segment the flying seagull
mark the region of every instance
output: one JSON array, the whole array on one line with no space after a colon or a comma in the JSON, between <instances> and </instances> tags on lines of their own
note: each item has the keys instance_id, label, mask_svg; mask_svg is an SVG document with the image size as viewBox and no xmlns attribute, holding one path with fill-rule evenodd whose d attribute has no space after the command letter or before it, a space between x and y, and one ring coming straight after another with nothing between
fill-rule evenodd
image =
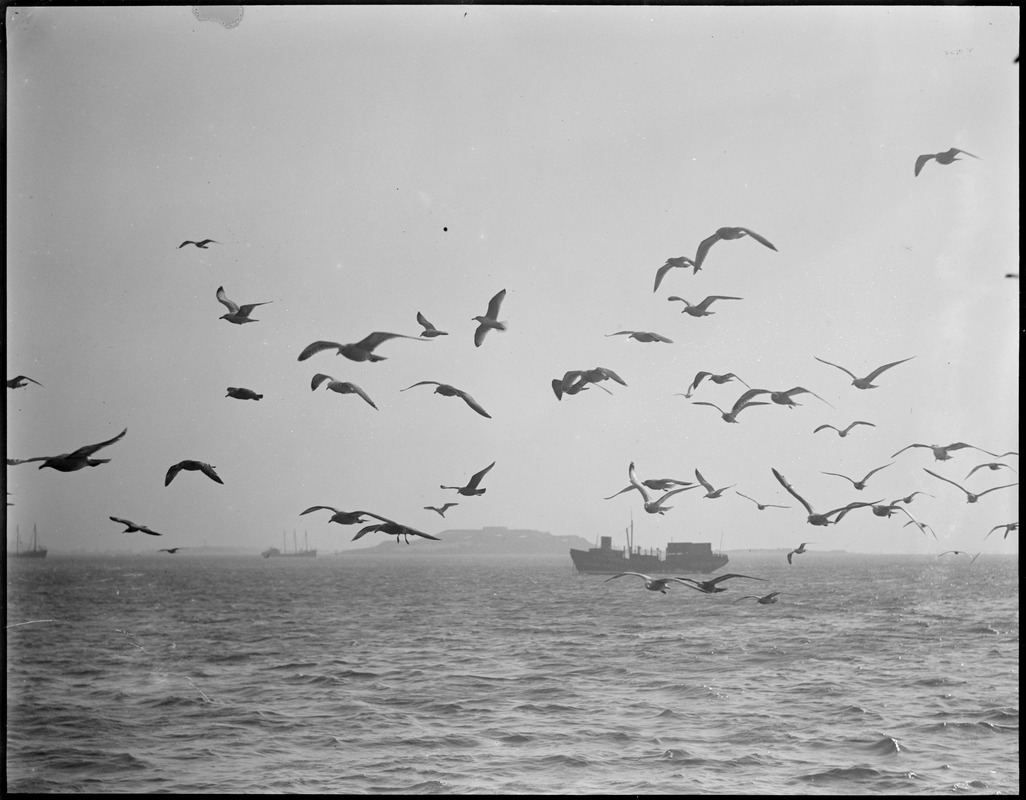
<instances>
[{"instance_id":1,"label":"flying seagull","mask_svg":"<svg viewBox=\"0 0 1026 800\"><path fill-rule=\"evenodd\" d=\"M337 349L337 355L341 355L353 361L360 362L367 361L374 362L385 361L385 357L371 352L378 346L385 341L395 338L406 338L420 341L418 337L386 332L373 332L363 339L355 343L343 344L327 341L316 341L304 348L297 360L302 361L324 350Z\"/></svg>"},{"instance_id":2,"label":"flying seagull","mask_svg":"<svg viewBox=\"0 0 1026 800\"><path fill-rule=\"evenodd\" d=\"M922 154L917 157L915 165L915 176L918 176L924 166L929 160L934 159L941 165L949 165L958 160L959 153L965 155L978 159L979 157L960 149L954 147L944 152L933 154Z\"/></svg>"},{"instance_id":3,"label":"flying seagull","mask_svg":"<svg viewBox=\"0 0 1026 800\"><path fill-rule=\"evenodd\" d=\"M118 441L127 434L127 427L121 433L109 440L95 444L83 446L73 452L50 457L34 457L26 459L8 459L6 464L11 465L36 461L43 461L39 468L50 467L61 472L70 472L107 463L111 460L90 458L97 451Z\"/></svg>"},{"instance_id":4,"label":"flying seagull","mask_svg":"<svg viewBox=\"0 0 1026 800\"><path fill-rule=\"evenodd\" d=\"M874 423L859 420L855 420L843 429L837 428L836 426L829 424L823 424L815 428L813 432L815 433L825 429L832 429L836 431L840 438L845 438L852 429L860 425L876 427Z\"/></svg>"},{"instance_id":5,"label":"flying seagull","mask_svg":"<svg viewBox=\"0 0 1026 800\"><path fill-rule=\"evenodd\" d=\"M427 380L416 383L400 391L406 391L420 385L436 385L434 393L449 397L460 397L471 408L476 412L484 417L491 418L487 412L471 395L464 391L448 384Z\"/></svg>"},{"instance_id":6,"label":"flying seagull","mask_svg":"<svg viewBox=\"0 0 1026 800\"><path fill-rule=\"evenodd\" d=\"M175 554L180 550L185 548L181 547L175 547L173 548L167 548L159 550L159 552L166 552L170 554Z\"/></svg>"},{"instance_id":7,"label":"flying seagull","mask_svg":"<svg viewBox=\"0 0 1026 800\"><path fill-rule=\"evenodd\" d=\"M701 474L698 469L695 469L695 474L698 481L706 490L705 498L716 499L722 496L722 493L728 489L733 487L733 485L715 489Z\"/></svg>"},{"instance_id":8,"label":"flying seagull","mask_svg":"<svg viewBox=\"0 0 1026 800\"><path fill-rule=\"evenodd\" d=\"M440 485L441 489L455 489L460 495L467 496L475 496L484 494L487 490L483 488L478 488L481 481L488 472L494 467L496 462L493 461L489 466L474 474L468 482L466 486L461 487Z\"/></svg>"},{"instance_id":9,"label":"flying seagull","mask_svg":"<svg viewBox=\"0 0 1026 800\"><path fill-rule=\"evenodd\" d=\"M985 535L985 539L989 537L994 532L1000 529L1004 529L1003 539L1007 538L1008 534L1013 531L1017 531L1018 527L1018 522L1010 522L1012 523L1000 524L995 526Z\"/></svg>"},{"instance_id":10,"label":"flying seagull","mask_svg":"<svg viewBox=\"0 0 1026 800\"><path fill-rule=\"evenodd\" d=\"M476 347L480 347L484 340L486 334L492 329L503 331L507 330L507 322L498 320L499 310L507 291L503 289L492 297L489 302L486 314L471 318L479 323L474 335L474 342Z\"/></svg>"},{"instance_id":11,"label":"flying seagull","mask_svg":"<svg viewBox=\"0 0 1026 800\"><path fill-rule=\"evenodd\" d=\"M183 460L171 466L166 473L165 482L165 486L169 485L181 470L194 471L200 471L212 480L220 484L224 483L216 473L214 467L207 463L194 460Z\"/></svg>"},{"instance_id":12,"label":"flying seagull","mask_svg":"<svg viewBox=\"0 0 1026 800\"><path fill-rule=\"evenodd\" d=\"M227 298L223 286L216 290L216 299L228 309L228 313L221 316L220 318L232 323L240 325L258 321L249 317L255 307L273 302L274 301L268 301L243 305L239 305Z\"/></svg>"},{"instance_id":13,"label":"flying seagull","mask_svg":"<svg viewBox=\"0 0 1026 800\"><path fill-rule=\"evenodd\" d=\"M209 239L205 239L201 241L195 241L187 240L182 242L177 249L180 249L187 245L193 245L200 249L207 249L209 244L214 243L220 243L215 240Z\"/></svg>"},{"instance_id":14,"label":"flying seagull","mask_svg":"<svg viewBox=\"0 0 1026 800\"><path fill-rule=\"evenodd\" d=\"M793 555L799 555L803 554L807 552L807 545L815 542L802 542L799 547L787 553L787 560L789 564L793 564L792 559Z\"/></svg>"},{"instance_id":15,"label":"flying seagull","mask_svg":"<svg viewBox=\"0 0 1026 800\"><path fill-rule=\"evenodd\" d=\"M679 301L684 303L685 307L681 313L685 313L694 317L701 317L711 315L716 313L708 310L710 305L717 300L733 299L738 300L744 299L739 297L710 295L706 297L698 304L693 304L681 297L677 296L671 296L667 298L670 301Z\"/></svg>"},{"instance_id":16,"label":"flying seagull","mask_svg":"<svg viewBox=\"0 0 1026 800\"><path fill-rule=\"evenodd\" d=\"M763 394L770 394L770 399L773 403L787 406L793 408L801 404L794 402L792 395L808 393L830 406L833 407L829 402L815 393L803 387L797 386L785 391L777 391L761 389L750 389L739 398L739 402L748 400Z\"/></svg>"},{"instance_id":17,"label":"flying seagull","mask_svg":"<svg viewBox=\"0 0 1026 800\"><path fill-rule=\"evenodd\" d=\"M407 544L409 544L409 536L412 535L432 540L440 540L438 536L431 535L402 524L390 521L382 523L369 525L363 528L352 538L354 542L366 534L372 532L380 532L390 535L395 535L397 543L399 543L399 536L404 537Z\"/></svg>"},{"instance_id":18,"label":"flying seagull","mask_svg":"<svg viewBox=\"0 0 1026 800\"><path fill-rule=\"evenodd\" d=\"M448 332L439 330L430 322L424 316L421 312L418 312L416 318L418 323L422 325L424 329L419 336L429 338L448 335Z\"/></svg>"},{"instance_id":19,"label":"flying seagull","mask_svg":"<svg viewBox=\"0 0 1026 800\"><path fill-rule=\"evenodd\" d=\"M977 493L972 493L952 480L944 477L925 468L923 468L925 472L941 480L949 483L958 488L966 494L967 499L967 503L976 503L979 498L990 492L1000 489L1013 487L1018 485L1018 483L1009 484L993 487Z\"/></svg>"},{"instance_id":20,"label":"flying seagull","mask_svg":"<svg viewBox=\"0 0 1026 800\"><path fill-rule=\"evenodd\" d=\"M684 268L693 267L695 275L700 268L693 260L684 256L668 258L665 264L657 270L653 292L657 291L666 273L673 268Z\"/></svg>"},{"instance_id":21,"label":"flying seagull","mask_svg":"<svg viewBox=\"0 0 1026 800\"><path fill-rule=\"evenodd\" d=\"M891 456L893 458L902 452L911 448L928 448L932 450L935 460L940 461L945 461L951 459L950 451L968 448L974 449L994 457L1002 457L1012 455L1018 455L1018 452L1010 452L999 455L975 446L961 442L956 442L946 446L932 445L917 443L911 444L901 449Z\"/></svg>"},{"instance_id":22,"label":"flying seagull","mask_svg":"<svg viewBox=\"0 0 1026 800\"><path fill-rule=\"evenodd\" d=\"M159 536L163 534L154 531L144 525L139 525L129 520L112 516L108 517L114 522L125 525L126 527L123 533L139 532L154 536Z\"/></svg>"},{"instance_id":23,"label":"flying seagull","mask_svg":"<svg viewBox=\"0 0 1026 800\"><path fill-rule=\"evenodd\" d=\"M589 387L591 383L610 394L609 390L598 384L602 381L609 379L626 386L626 382L612 370L601 367L597 367L590 370L573 370L565 372L562 379L552 379L552 387L557 399L561 399L562 395L575 395Z\"/></svg>"},{"instance_id":24,"label":"flying seagull","mask_svg":"<svg viewBox=\"0 0 1026 800\"><path fill-rule=\"evenodd\" d=\"M259 401L264 396L250 389L242 387L227 387L227 392L226 397L230 397L242 400L254 400Z\"/></svg>"},{"instance_id":25,"label":"flying seagull","mask_svg":"<svg viewBox=\"0 0 1026 800\"><path fill-rule=\"evenodd\" d=\"M860 378L844 367L814 356L816 360L841 370L853 378L852 385L860 389L865 389L878 388L871 382L886 370L912 359L916 357L915 356L904 359L881 366L874 370L865 377Z\"/></svg>"},{"instance_id":26,"label":"flying seagull","mask_svg":"<svg viewBox=\"0 0 1026 800\"><path fill-rule=\"evenodd\" d=\"M700 581L689 578L678 578L693 588L704 593L712 594L727 591L726 587L720 587L716 584L731 578L743 578L762 581L767 580L760 578L732 573L720 575L710 580L704 581Z\"/></svg>"},{"instance_id":27,"label":"flying seagull","mask_svg":"<svg viewBox=\"0 0 1026 800\"><path fill-rule=\"evenodd\" d=\"M444 518L445 514L445 511L451 507L458 505L458 503L452 502L448 502L439 507L434 506L430 506L422 507L426 510L430 510L434 511Z\"/></svg>"},{"instance_id":28,"label":"flying seagull","mask_svg":"<svg viewBox=\"0 0 1026 800\"><path fill-rule=\"evenodd\" d=\"M316 390L321 384L327 381L326 387L327 389L340 394L357 394L376 410L376 405L363 389L354 383L341 381L337 380L330 376L322 373L318 373L313 376L311 383L311 391Z\"/></svg>"},{"instance_id":29,"label":"flying seagull","mask_svg":"<svg viewBox=\"0 0 1026 800\"><path fill-rule=\"evenodd\" d=\"M624 330L618 332L606 335L607 337L621 335L626 335L630 338L644 343L658 342L667 343L674 343L670 339L658 333L639 331Z\"/></svg>"},{"instance_id":30,"label":"flying seagull","mask_svg":"<svg viewBox=\"0 0 1026 800\"><path fill-rule=\"evenodd\" d=\"M786 509L791 507L789 506L780 505L774 504L768 504L762 503L736 490L735 493L755 503L759 511L769 508L782 508Z\"/></svg>"},{"instance_id":31,"label":"flying seagull","mask_svg":"<svg viewBox=\"0 0 1026 800\"><path fill-rule=\"evenodd\" d=\"M736 379L747 387L749 386L747 383L733 373L718 374L714 374L707 371L700 371L695 376L688 390L684 393L678 393L690 399L692 392L697 389L704 379L707 378L716 384L721 385Z\"/></svg>"},{"instance_id":32,"label":"flying seagull","mask_svg":"<svg viewBox=\"0 0 1026 800\"><path fill-rule=\"evenodd\" d=\"M1019 473L1012 467L1002 462L991 462L978 465L972 468L965 477L968 478L976 471L984 468L994 471L1003 468L1009 469L1016 474Z\"/></svg>"},{"instance_id":33,"label":"flying seagull","mask_svg":"<svg viewBox=\"0 0 1026 800\"><path fill-rule=\"evenodd\" d=\"M970 565L980 556L981 551L974 555L966 551L956 550L948 550L938 554L937 558L947 554L962 555L970 557Z\"/></svg>"},{"instance_id":34,"label":"flying seagull","mask_svg":"<svg viewBox=\"0 0 1026 800\"><path fill-rule=\"evenodd\" d=\"M356 511L345 511L329 506L319 505L308 508L299 514L303 515L320 510L328 510L332 512L329 523L333 522L341 525L362 524L368 521L362 518L366 516L372 517L383 522L392 522L392 520L369 512L360 510Z\"/></svg>"},{"instance_id":35,"label":"flying seagull","mask_svg":"<svg viewBox=\"0 0 1026 800\"><path fill-rule=\"evenodd\" d=\"M622 572L612 576L603 582L607 582L624 576L631 575L641 577L644 581L645 588L650 591L657 591L666 594L666 588L669 582L674 581L688 585L684 579L676 577L655 578L639 572L631 572Z\"/></svg>"},{"instance_id":36,"label":"flying seagull","mask_svg":"<svg viewBox=\"0 0 1026 800\"><path fill-rule=\"evenodd\" d=\"M807 512L807 523L816 526L826 526L837 521L829 519L831 515L836 514L843 515L854 508L874 505L873 503L859 502L851 503L847 505L821 514L814 511L810 504L796 492L783 475L774 468L771 468L772 473L781 485L794 497L800 502Z\"/></svg>"},{"instance_id":37,"label":"flying seagull","mask_svg":"<svg viewBox=\"0 0 1026 800\"><path fill-rule=\"evenodd\" d=\"M735 603L745 599L755 599L760 604L766 605L769 604L774 604L778 602L778 596L783 593L779 591L775 591L764 596L748 595L740 597L734 600Z\"/></svg>"},{"instance_id":38,"label":"flying seagull","mask_svg":"<svg viewBox=\"0 0 1026 800\"><path fill-rule=\"evenodd\" d=\"M734 240L748 236L772 250L778 250L775 246L762 236L749 229L741 227L721 227L712 235L703 240L698 247L694 263L696 272L700 269L709 250L716 242L723 240Z\"/></svg>"},{"instance_id":39,"label":"flying seagull","mask_svg":"<svg viewBox=\"0 0 1026 800\"><path fill-rule=\"evenodd\" d=\"M632 488L637 490L642 497L644 510L648 513L657 514L663 514L672 507L663 505L669 498L679 493L696 487L692 484L675 488L667 491L654 501L644 485L638 478L633 460L629 465L628 475Z\"/></svg>"},{"instance_id":40,"label":"flying seagull","mask_svg":"<svg viewBox=\"0 0 1026 800\"><path fill-rule=\"evenodd\" d=\"M23 375L19 375L7 380L7 388L14 389L22 388L26 387L28 382L31 382L41 386L44 386L34 379Z\"/></svg>"},{"instance_id":41,"label":"flying seagull","mask_svg":"<svg viewBox=\"0 0 1026 800\"><path fill-rule=\"evenodd\" d=\"M735 403L730 411L726 412L716 404L706 401L692 401L692 404L697 405L710 406L717 409L720 413L723 420L729 423L738 423L737 416L745 408L764 405L768 405L768 403L757 401L747 401L743 400L744 394Z\"/></svg>"},{"instance_id":42,"label":"flying seagull","mask_svg":"<svg viewBox=\"0 0 1026 800\"><path fill-rule=\"evenodd\" d=\"M839 477L843 478L853 484L853 486L856 490L860 491L864 489L867 481L872 475L881 470L894 464L894 462L893 462L871 470L862 478L858 480L853 479L843 474L823 471L823 474Z\"/></svg>"}]
</instances>

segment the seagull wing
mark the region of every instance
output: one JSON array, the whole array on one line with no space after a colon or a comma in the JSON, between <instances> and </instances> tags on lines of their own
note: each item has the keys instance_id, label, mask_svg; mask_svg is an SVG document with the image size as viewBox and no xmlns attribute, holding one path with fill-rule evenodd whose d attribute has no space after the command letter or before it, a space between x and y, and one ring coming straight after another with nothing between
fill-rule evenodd
<instances>
[{"instance_id":1,"label":"seagull wing","mask_svg":"<svg viewBox=\"0 0 1026 800\"><path fill-rule=\"evenodd\" d=\"M358 395L370 405L377 410L377 406L363 389L354 383L348 382L345 385L350 388L351 392Z\"/></svg>"},{"instance_id":2,"label":"seagull wing","mask_svg":"<svg viewBox=\"0 0 1026 800\"><path fill-rule=\"evenodd\" d=\"M770 468L773 474L781 485L794 497L799 501L806 510L809 515L816 513L814 511L807 501L799 495L787 481L785 477L774 468Z\"/></svg>"},{"instance_id":3,"label":"seagull wing","mask_svg":"<svg viewBox=\"0 0 1026 800\"><path fill-rule=\"evenodd\" d=\"M238 305L232 301L228 299L222 286L219 286L216 292L216 299L225 306L230 313L236 313L240 310Z\"/></svg>"},{"instance_id":4,"label":"seagull wing","mask_svg":"<svg viewBox=\"0 0 1026 800\"><path fill-rule=\"evenodd\" d=\"M703 240L698 246L694 262L697 268L700 268L711 246L721 239L721 238L718 232Z\"/></svg>"},{"instance_id":5,"label":"seagull wing","mask_svg":"<svg viewBox=\"0 0 1026 800\"><path fill-rule=\"evenodd\" d=\"M419 324L421 324L427 331L431 331L436 330L435 326L427 320L422 313L418 311L416 318Z\"/></svg>"},{"instance_id":6,"label":"seagull wing","mask_svg":"<svg viewBox=\"0 0 1026 800\"><path fill-rule=\"evenodd\" d=\"M137 527L134 523L129 520L112 516L109 516L111 520L124 525L130 529L136 529Z\"/></svg>"},{"instance_id":7,"label":"seagull wing","mask_svg":"<svg viewBox=\"0 0 1026 800\"><path fill-rule=\"evenodd\" d=\"M495 465L495 460L489 466L474 474L468 483L468 488L477 488L483 478Z\"/></svg>"},{"instance_id":8,"label":"seagull wing","mask_svg":"<svg viewBox=\"0 0 1026 800\"><path fill-rule=\"evenodd\" d=\"M487 418L491 418L485 409L470 395L464 391L460 390L457 390L457 396L461 397L465 402L465 403L479 414Z\"/></svg>"},{"instance_id":9,"label":"seagull wing","mask_svg":"<svg viewBox=\"0 0 1026 800\"><path fill-rule=\"evenodd\" d=\"M632 575L640 577L646 581L654 580L651 576L638 572L622 572L608 578L603 582L608 582L614 579L629 575Z\"/></svg>"},{"instance_id":10,"label":"seagull wing","mask_svg":"<svg viewBox=\"0 0 1026 800\"><path fill-rule=\"evenodd\" d=\"M431 385L442 386L443 384L439 382L435 381L426 380L417 382L406 388L399 391L405 391L413 388L420 385Z\"/></svg>"},{"instance_id":11,"label":"seagull wing","mask_svg":"<svg viewBox=\"0 0 1026 800\"><path fill-rule=\"evenodd\" d=\"M869 374L865 379L870 382L872 381L882 373L888 369L912 359L916 356L911 357L887 364L879 367Z\"/></svg>"},{"instance_id":12,"label":"seagull wing","mask_svg":"<svg viewBox=\"0 0 1026 800\"><path fill-rule=\"evenodd\" d=\"M893 461L892 463L870 470L865 476L862 480L863 483L867 481L874 474L889 466L893 465Z\"/></svg>"},{"instance_id":13,"label":"seagull wing","mask_svg":"<svg viewBox=\"0 0 1026 800\"><path fill-rule=\"evenodd\" d=\"M831 429L838 430L836 427L830 424L822 424L814 429L814 433L826 429Z\"/></svg>"},{"instance_id":14,"label":"seagull wing","mask_svg":"<svg viewBox=\"0 0 1026 800\"><path fill-rule=\"evenodd\" d=\"M697 468L695 470L696 477L700 484L705 488L708 493L714 491L714 487L703 477Z\"/></svg>"},{"instance_id":15,"label":"seagull wing","mask_svg":"<svg viewBox=\"0 0 1026 800\"><path fill-rule=\"evenodd\" d=\"M924 165L931 159L936 156L933 154L922 154L916 159L914 176L918 176L919 175Z\"/></svg>"},{"instance_id":16,"label":"seagull wing","mask_svg":"<svg viewBox=\"0 0 1026 800\"><path fill-rule=\"evenodd\" d=\"M987 489L981 492L977 493L977 497L981 497L988 493L999 489L1013 487L1018 485L1018 481L1016 483L998 486Z\"/></svg>"},{"instance_id":17,"label":"seagull wing","mask_svg":"<svg viewBox=\"0 0 1026 800\"><path fill-rule=\"evenodd\" d=\"M763 581L768 580L756 577L733 573L728 573L716 577L707 582L710 584L715 585L725 580L732 578L744 578Z\"/></svg>"},{"instance_id":18,"label":"seagull wing","mask_svg":"<svg viewBox=\"0 0 1026 800\"><path fill-rule=\"evenodd\" d=\"M857 482L845 475L838 473L828 472L824 471L823 474L840 477L844 478L850 482L854 485Z\"/></svg>"},{"instance_id":19,"label":"seagull wing","mask_svg":"<svg viewBox=\"0 0 1026 800\"><path fill-rule=\"evenodd\" d=\"M929 447L929 445L915 443L907 446L901 449L890 457L894 458L902 452L911 448L920 447Z\"/></svg>"},{"instance_id":20,"label":"seagull wing","mask_svg":"<svg viewBox=\"0 0 1026 800\"><path fill-rule=\"evenodd\" d=\"M219 476L215 472L213 467L208 464L202 463L199 466L200 471L212 480L220 484L224 484Z\"/></svg>"},{"instance_id":21,"label":"seagull wing","mask_svg":"<svg viewBox=\"0 0 1026 800\"><path fill-rule=\"evenodd\" d=\"M967 490L962 487L957 483L950 479L942 476L926 468L923 468L925 472L941 480L949 483L955 486L967 494L971 494Z\"/></svg>"},{"instance_id":22,"label":"seagull wing","mask_svg":"<svg viewBox=\"0 0 1026 800\"><path fill-rule=\"evenodd\" d=\"M311 390L315 390L325 381L332 381L336 380L331 376L322 373L318 373L313 376L311 383Z\"/></svg>"},{"instance_id":23,"label":"seagull wing","mask_svg":"<svg viewBox=\"0 0 1026 800\"><path fill-rule=\"evenodd\" d=\"M316 506L310 507L303 511L300 515L304 515L318 510L329 510L335 513L340 513L339 509L334 508L329 506L318 505Z\"/></svg>"},{"instance_id":24,"label":"seagull wing","mask_svg":"<svg viewBox=\"0 0 1026 800\"><path fill-rule=\"evenodd\" d=\"M417 337L387 332L373 332L357 343L355 346L366 351L371 351L383 342L393 338L407 338L419 341L421 340Z\"/></svg>"},{"instance_id":25,"label":"seagull wing","mask_svg":"<svg viewBox=\"0 0 1026 800\"><path fill-rule=\"evenodd\" d=\"M486 316L492 319L497 319L501 306L506 294L506 290L504 289L493 296L489 302L487 310Z\"/></svg>"},{"instance_id":26,"label":"seagull wing","mask_svg":"<svg viewBox=\"0 0 1026 800\"><path fill-rule=\"evenodd\" d=\"M837 368L841 370L850 376L854 380L858 380L857 376L844 367L814 356L814 359L821 362Z\"/></svg>"},{"instance_id":27,"label":"seagull wing","mask_svg":"<svg viewBox=\"0 0 1026 800\"><path fill-rule=\"evenodd\" d=\"M179 464L172 465L168 470L166 474L165 481L165 486L169 485L172 481L183 468L182 463L177 463Z\"/></svg>"},{"instance_id":28,"label":"seagull wing","mask_svg":"<svg viewBox=\"0 0 1026 800\"><path fill-rule=\"evenodd\" d=\"M975 156L967 151L955 148L957 154L961 154L965 155L982 160L979 156Z\"/></svg>"},{"instance_id":29,"label":"seagull wing","mask_svg":"<svg viewBox=\"0 0 1026 800\"><path fill-rule=\"evenodd\" d=\"M246 304L238 307L238 315L248 317L256 306L272 303L274 301L265 301L256 303Z\"/></svg>"},{"instance_id":30,"label":"seagull wing","mask_svg":"<svg viewBox=\"0 0 1026 800\"><path fill-rule=\"evenodd\" d=\"M335 342L320 340L312 343L303 349L298 358L299 361L303 361L324 350L335 348L341 352L342 344Z\"/></svg>"},{"instance_id":31,"label":"seagull wing","mask_svg":"<svg viewBox=\"0 0 1026 800\"><path fill-rule=\"evenodd\" d=\"M74 458L86 457L91 455L101 449L115 443L125 436L127 432L127 428L116 436L106 441L99 443L81 447L69 455ZM39 460L37 459L27 459L30 460Z\"/></svg>"},{"instance_id":32,"label":"seagull wing","mask_svg":"<svg viewBox=\"0 0 1026 800\"><path fill-rule=\"evenodd\" d=\"M746 234L765 246L775 251L778 249L764 237L747 228L739 228Z\"/></svg>"}]
</instances>

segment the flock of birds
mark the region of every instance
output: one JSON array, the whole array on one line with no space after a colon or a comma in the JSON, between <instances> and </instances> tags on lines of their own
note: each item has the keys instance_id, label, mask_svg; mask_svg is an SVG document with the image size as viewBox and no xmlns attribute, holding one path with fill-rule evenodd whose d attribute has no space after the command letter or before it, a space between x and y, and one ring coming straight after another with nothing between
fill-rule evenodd
<instances>
[{"instance_id":1,"label":"flock of birds","mask_svg":"<svg viewBox=\"0 0 1026 800\"><path fill-rule=\"evenodd\" d=\"M774 404L794 409L800 405L795 398L807 394L831 407L830 403L814 391L799 385L788 389L754 388L733 372L715 373L704 370L697 372L683 396L688 399L705 383L723 385L736 381L746 387L728 411L707 400L691 400L693 405L714 407L725 422L737 424L739 413L749 408ZM660 515L672 510L666 502L686 491L702 487L705 499L721 499L735 484L716 486L695 469L695 480L641 479L633 461L628 468L629 485L605 499L637 491L645 512ZM900 512L921 531L936 535L928 524L918 521L906 507L921 490L893 500L853 501L820 513L775 467L770 470L779 485L805 509L807 524L819 527L834 525L856 510L868 507L875 516L888 517ZM392 339L428 340L450 335L439 329L418 311L416 319L422 330L418 336L376 330L354 343L316 340L299 351L298 361L302 362L330 350L351 361L375 363L386 359L375 350ZM329 523L362 526L353 537L353 541L377 531L409 542L411 536L435 541L440 538L375 512L341 509L326 505L312 505L299 514L330 511ZM722 227L699 243L694 258L683 256L671 257L656 271L653 292L657 292L671 269L691 269L694 276L703 268L714 244L748 238L775 252L778 248L763 235L744 227ZM127 428L113 438L58 455L7 459L8 466L41 461L39 468L71 472L108 463L111 459L94 457L97 452L119 442L127 433ZM612 395L605 382L626 387L628 382L608 367L570 370L550 382L557 401L596 387ZM668 585L679 584L709 595L724 592L727 579L766 580L730 572L705 581L682 576L656 578L639 572L623 571L606 580L634 576L642 578L646 589L665 593ZM474 346L481 347L490 331L507 331L507 323L498 318L506 293L505 288L490 298L485 313L475 317ZM223 286L218 286L214 298L228 310L219 318L236 325L255 323L254 310L273 301L239 303L228 298ZM845 373L858 391L878 388L877 380L888 371L913 359L914 355L881 365L861 377L846 367L815 356L815 360ZM912 448L929 448L937 462L949 461L954 453L967 448L998 459L1018 455L1017 451L999 454L962 442L945 445L914 443L899 449L891 459ZM358 385L318 371L311 380L312 392L323 386L331 392L356 395L373 408L379 408L369 394ZM433 380L421 380L400 391L408 391L421 386L434 386L433 394L461 399L475 413L490 419L492 415L466 390ZM213 465L188 458L168 467L165 477L166 487L183 471L198 472L220 485L224 483ZM682 313L695 317L712 316L711 306L718 301L743 300L735 296L709 295L696 303L672 294L666 300L683 303ZM924 472L943 484L950 484L965 494L968 503L975 503L991 492L1018 486L1017 481L972 491L951 478L924 468ZM487 490L481 485L495 462L472 474L464 485L439 485L464 497L480 496ZM941 166L953 164L962 155L979 158L955 147L941 153L920 155L915 161L915 177L931 159ZM621 330L605 336L624 336L643 344L672 343L672 339L651 331ZM893 465L894 461L871 469L858 479L836 472L822 473L848 481L856 491L863 491L873 476ZM814 431L832 430L843 439L861 426L876 427L871 421L855 420L845 425L821 424ZM112 514L109 519L125 527L123 532L159 536L161 532ZM260 401L264 395L245 387L227 387L227 398ZM962 480L966 481L981 469L1018 471L1003 461L991 461L973 466ZM756 505L758 511L792 508L787 505L759 501L735 489L733 493ZM24 389L31 383L44 386L32 377L19 375L6 381L9 389ZM776 603L783 592L776 591L766 595L744 595L764 605ZM189 246L206 250L216 239L184 240L177 249ZM984 538L1001 529L1006 537L1018 528L1017 521L994 526ZM803 542L785 555L789 564L815 542ZM447 511L459 503L423 506L444 518ZM940 554L970 555L955 549ZM161 550L172 554L183 548L175 547Z\"/></svg>"}]
</instances>

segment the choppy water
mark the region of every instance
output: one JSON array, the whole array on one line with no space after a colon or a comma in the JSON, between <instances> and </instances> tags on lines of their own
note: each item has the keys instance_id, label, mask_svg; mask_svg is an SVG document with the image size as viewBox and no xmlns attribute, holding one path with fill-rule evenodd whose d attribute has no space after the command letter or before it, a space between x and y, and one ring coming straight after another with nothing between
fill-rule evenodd
<instances>
[{"instance_id":1,"label":"choppy water","mask_svg":"<svg viewBox=\"0 0 1026 800\"><path fill-rule=\"evenodd\" d=\"M1019 603L1017 558L895 557L805 554L790 568L782 555L733 554L728 570L768 578L766 584L733 579L728 592L712 596L673 586L667 595L646 591L639 579L576 575L566 559L456 559L323 556L313 560L175 556L64 558L8 563L8 624L51 619L7 628L7 790L13 792L510 793L1019 794ZM774 606L733 599L774 590L789 592Z\"/></svg>"}]
</instances>

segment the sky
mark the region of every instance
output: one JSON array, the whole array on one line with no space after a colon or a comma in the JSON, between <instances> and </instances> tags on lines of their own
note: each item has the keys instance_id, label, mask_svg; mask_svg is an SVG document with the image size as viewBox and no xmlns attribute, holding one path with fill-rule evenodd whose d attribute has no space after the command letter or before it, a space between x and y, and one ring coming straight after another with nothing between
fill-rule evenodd
<instances>
[{"instance_id":1,"label":"sky","mask_svg":"<svg viewBox=\"0 0 1026 800\"><path fill-rule=\"evenodd\" d=\"M59 455L128 432L96 455L110 462L67 474L26 462L6 469L8 550L35 527L50 552L147 551L176 546L268 547L295 531L325 553L387 540L327 521L331 512L300 513L312 505L371 511L428 533L502 525L623 542L632 519L636 546L662 549L668 541L708 541L725 551L798 546L880 553L1018 553L1018 532L987 531L1018 519L1018 486L988 493L976 503L924 467L977 492L1018 481L1018 459L963 448L941 463L922 445L964 442L997 454L1018 451L1019 280L1019 199L1019 12L1015 7L709 7L243 6L241 19L186 6L7 8L7 372L40 382L7 392L7 458ZM774 468L818 511L923 492L906 508L937 535L858 508L836 525L816 528L773 476ZM700 399L729 410L746 385L705 381L685 398L697 372L734 373L751 388L806 388L795 409L773 404L747 409L730 425ZM716 487L734 485L715 500L694 488L673 497L665 514L646 514L638 491L624 492L631 461L640 477L695 481L696 468ZM698 272L672 268L654 292L655 271L673 256L695 257L698 244L722 227L746 227L773 243L775 251L748 237L715 243ZM297 360L311 341L357 342L375 330L403 334L378 346L379 363L351 361L329 350ZM600 365L625 380L556 400L551 379ZM505 329L474 346L475 320L502 289ZM214 294L220 286L237 304L260 302L249 325L232 325ZM224 485L187 471L165 486L167 468L185 458L213 464ZM954 147L977 155L913 174L917 156ZM376 403L310 386L316 372L360 386ZM424 380L450 384L471 394L491 418L423 385ZM864 391L819 357L862 375L902 358ZM672 295L696 301L724 295L701 319L682 314ZM450 491L493 462L479 497ZM125 517L164 535L126 534L109 516ZM673 341L644 343L614 332L654 331ZM832 471L855 478L886 464L860 492ZM421 338L418 311L448 336ZM226 398L228 386L255 389L260 401ZM843 437L817 426L870 421ZM761 510L735 492L790 508ZM457 501L444 518L424 507ZM205 250L180 242L215 239Z\"/></svg>"}]
</instances>

